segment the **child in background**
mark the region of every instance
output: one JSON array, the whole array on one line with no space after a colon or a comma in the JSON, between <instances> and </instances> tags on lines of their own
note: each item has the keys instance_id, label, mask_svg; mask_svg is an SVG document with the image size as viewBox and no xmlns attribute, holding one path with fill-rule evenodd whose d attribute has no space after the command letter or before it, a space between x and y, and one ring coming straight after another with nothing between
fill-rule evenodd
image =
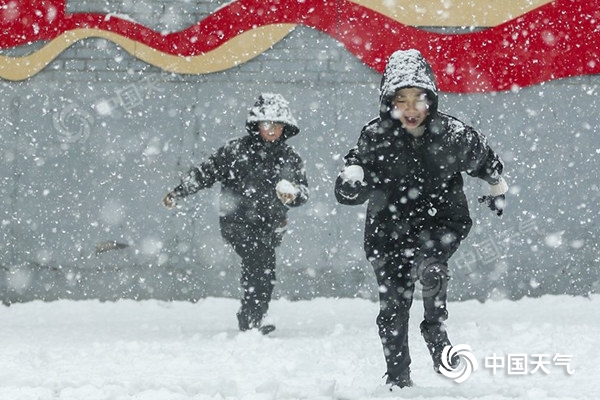
<instances>
[{"instance_id":1,"label":"child in background","mask_svg":"<svg viewBox=\"0 0 600 400\"><path fill-rule=\"evenodd\" d=\"M286 226L288 208L302 205L307 201L309 194L302 158L285 141L299 133L298 125L292 114L287 101L279 94L263 93L249 111L246 123L247 135L229 142L203 163L191 169L180 185L167 194L163 201L168 208L175 207L177 200L212 186L217 182L221 182L220 211L220 227L222 236L242 259L240 280L243 290L243 296L237 316L240 330L257 329L266 334L275 329L275 325L263 325L263 319L267 312L274 287L276 262L275 250L281 243Z\"/></svg>"},{"instance_id":2,"label":"child in background","mask_svg":"<svg viewBox=\"0 0 600 400\"><path fill-rule=\"evenodd\" d=\"M500 216L504 207L504 193L509 189L502 176L503 164L498 156L489 146L483 136L454 117L439 112L437 87L431 67L418 50L393 52L387 63L381 84L379 117L364 125L357 145L345 156L345 166L335 182L335 195L340 204L356 205L368 202L364 241L365 252L374 269L379 288L380 308L377 323L387 365L387 382L391 389L412 386L408 340L408 321L416 280L423 285L424 320L419 326L432 358L434 371L439 372L440 368L455 369L459 362L458 356L443 360L442 354L445 347L450 345L444 322L447 318L446 299L449 259L467 235L472 225L463 188L462 172L484 180L490 185L490 195L480 198Z\"/></svg>"}]
</instances>

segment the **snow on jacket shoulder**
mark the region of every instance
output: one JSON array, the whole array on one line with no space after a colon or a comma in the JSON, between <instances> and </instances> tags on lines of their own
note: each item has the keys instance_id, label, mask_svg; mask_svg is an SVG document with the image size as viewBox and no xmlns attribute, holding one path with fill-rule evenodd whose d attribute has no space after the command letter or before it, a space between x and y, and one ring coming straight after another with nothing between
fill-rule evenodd
<instances>
[{"instance_id":1,"label":"snow on jacket shoulder","mask_svg":"<svg viewBox=\"0 0 600 400\"><path fill-rule=\"evenodd\" d=\"M178 196L183 197L212 186L217 182L221 184L220 207L220 219L222 224L233 223L245 225L258 225L275 228L284 222L289 207L295 207L303 204L308 200L309 192L303 161L293 148L284 142L266 143L254 136L246 136L231 141L219 149L205 162L196 167L192 168L176 189ZM295 184L297 195L293 202L285 205L277 198L275 187L283 179Z\"/></svg>"},{"instance_id":2,"label":"snow on jacket shoulder","mask_svg":"<svg viewBox=\"0 0 600 400\"><path fill-rule=\"evenodd\" d=\"M456 175L465 172L472 176L486 180L490 184L498 183L503 166L499 157L489 146L484 136L454 117L438 112L438 99L437 88L431 67L417 49L393 52L382 76L380 91L380 116L364 126L357 144L345 157L346 165L360 165L364 170L365 184L348 187L339 176L336 182L336 198L342 204L363 204L373 191L393 191L394 195L388 196L392 202L414 198L416 191L423 195L441 196L449 192L462 192L462 181L459 182ZM424 90L430 103L427 119L424 124L425 134L418 138L413 137L403 129L399 120L392 116L393 99L397 91L406 87L416 87ZM390 185L395 187L387 189Z\"/></svg>"},{"instance_id":3,"label":"snow on jacket shoulder","mask_svg":"<svg viewBox=\"0 0 600 400\"><path fill-rule=\"evenodd\" d=\"M358 184L351 184L343 179L343 171L337 178L335 188L336 199L343 204L354 205L368 202L365 232L365 246L368 256L381 254L393 247L411 226L427 226L430 232L448 231L458 238L464 237L472 225L464 192L462 172L483 179L492 185L499 182L503 167L499 157L490 147L483 135L456 118L438 111L437 87L430 66L417 50L397 51L391 57L382 78L379 117L366 124L363 128L356 146L349 151L345 158L345 169L350 166L362 167L363 181ZM413 87L424 89L429 103L428 114L423 125L423 136L415 137L404 129L400 121L392 116L394 97L398 89Z\"/></svg>"},{"instance_id":4,"label":"snow on jacket shoulder","mask_svg":"<svg viewBox=\"0 0 600 400\"><path fill-rule=\"evenodd\" d=\"M503 164L499 157L489 146L485 137L472 128L454 117L439 112L432 121L423 137L415 139L402 130L389 132L381 128L381 119L373 120L362 129L357 145L349 151L345 158L345 166L356 165L363 167L365 183L356 187L352 196L340 196L339 189L343 183L339 176L336 182L336 196L341 204L363 204L369 197L369 193L375 191L388 190L397 192L390 199L401 201L408 192L417 190L422 195L445 196L451 187L453 191L462 190L462 180L460 187L456 187L456 175L464 172L474 177L480 178L491 184L497 183L503 170ZM413 193L409 198L416 197Z\"/></svg>"}]
</instances>

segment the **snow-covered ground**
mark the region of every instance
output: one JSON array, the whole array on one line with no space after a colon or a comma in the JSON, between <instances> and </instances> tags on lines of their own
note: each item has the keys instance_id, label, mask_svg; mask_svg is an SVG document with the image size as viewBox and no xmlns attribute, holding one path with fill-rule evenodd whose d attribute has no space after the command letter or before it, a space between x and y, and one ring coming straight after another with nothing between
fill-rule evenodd
<instances>
[{"instance_id":1,"label":"snow-covered ground","mask_svg":"<svg viewBox=\"0 0 600 400\"><path fill-rule=\"evenodd\" d=\"M312 399L370 399L390 396L383 384L384 361L374 322L379 305L362 299L319 299L297 302L278 300L272 303L271 317L279 328L267 338L256 333L239 333L236 328L235 312L239 303L234 299L209 298L196 303L145 301L124 301L103 303L96 301L33 302L0 308L0 400L121 400L246 399L259 400ZM411 344L415 387L393 393L392 397L418 399L600 399L600 380L598 376L600 324L600 298L547 297L516 302L504 301L450 303L449 334L455 345L468 344L479 367L462 384L434 373L424 344L417 331L423 306L415 300L411 325ZM489 364L496 354L496 363L514 361L512 369L498 368L495 376ZM519 362L525 358L525 375L517 375ZM538 360L543 360L543 367L532 373Z\"/></svg>"}]
</instances>

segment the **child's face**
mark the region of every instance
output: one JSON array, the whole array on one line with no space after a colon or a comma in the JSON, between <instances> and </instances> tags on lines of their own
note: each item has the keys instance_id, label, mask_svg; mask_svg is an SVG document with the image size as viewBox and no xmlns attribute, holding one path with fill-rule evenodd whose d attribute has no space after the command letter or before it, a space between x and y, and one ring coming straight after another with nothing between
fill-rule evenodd
<instances>
[{"instance_id":1,"label":"child's face","mask_svg":"<svg viewBox=\"0 0 600 400\"><path fill-rule=\"evenodd\" d=\"M392 103L393 104L392 117L399 119L405 129L413 129L418 127L424 122L428 115L429 103L424 90L419 88L404 88L397 91Z\"/></svg>"},{"instance_id":2,"label":"child's face","mask_svg":"<svg viewBox=\"0 0 600 400\"><path fill-rule=\"evenodd\" d=\"M273 142L278 140L282 136L284 126L280 123L277 123L264 121L258 124L259 132L262 139L267 142Z\"/></svg>"}]
</instances>

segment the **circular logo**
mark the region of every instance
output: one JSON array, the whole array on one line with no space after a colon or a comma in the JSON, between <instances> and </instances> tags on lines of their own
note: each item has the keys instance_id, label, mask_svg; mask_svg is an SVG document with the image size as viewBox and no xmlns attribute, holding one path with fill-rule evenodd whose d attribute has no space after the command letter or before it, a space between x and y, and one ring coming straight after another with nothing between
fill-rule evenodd
<instances>
[{"instance_id":1,"label":"circular logo","mask_svg":"<svg viewBox=\"0 0 600 400\"><path fill-rule=\"evenodd\" d=\"M454 380L457 383L461 383L467 380L471 374L473 372L478 369L478 364L474 355L472 354L470 345L462 344L455 346L445 346L442 352L442 364L439 371L444 376ZM459 356L461 363L454 369L449 365L449 361L455 356Z\"/></svg>"},{"instance_id":2,"label":"circular logo","mask_svg":"<svg viewBox=\"0 0 600 400\"><path fill-rule=\"evenodd\" d=\"M449 278L448 273L448 267L444 264L440 263L436 258L428 258L418 265L416 273L416 277L422 285L422 294L423 298L434 297L440 297L446 295L447 287Z\"/></svg>"},{"instance_id":3,"label":"circular logo","mask_svg":"<svg viewBox=\"0 0 600 400\"><path fill-rule=\"evenodd\" d=\"M91 126L94 122L93 116L88 112L75 103L71 103L58 112L54 113L53 118L53 125L59 134L58 138L61 142L70 143L79 142L83 143L88 139L91 130Z\"/></svg>"}]
</instances>

